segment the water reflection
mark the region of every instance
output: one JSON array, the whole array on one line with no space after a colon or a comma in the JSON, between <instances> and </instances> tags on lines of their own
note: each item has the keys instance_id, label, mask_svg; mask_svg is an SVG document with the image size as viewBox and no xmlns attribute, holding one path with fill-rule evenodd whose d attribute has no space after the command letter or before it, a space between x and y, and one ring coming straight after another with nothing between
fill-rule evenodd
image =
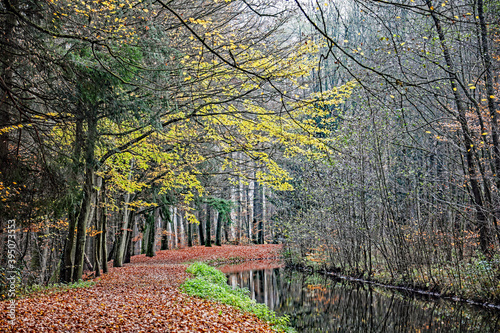
<instances>
[{"instance_id":1,"label":"water reflection","mask_svg":"<svg viewBox=\"0 0 500 333\"><path fill-rule=\"evenodd\" d=\"M431 300L377 287L360 284L353 284L328 278L321 275L302 273L281 268L267 268L269 269L247 270L228 273L228 283L234 286L239 286L249 289L252 297L258 302L266 304L280 315L285 314L290 315L292 325L300 332L500 332L500 312L444 300ZM228 272L227 268L223 271Z\"/></svg>"}]
</instances>

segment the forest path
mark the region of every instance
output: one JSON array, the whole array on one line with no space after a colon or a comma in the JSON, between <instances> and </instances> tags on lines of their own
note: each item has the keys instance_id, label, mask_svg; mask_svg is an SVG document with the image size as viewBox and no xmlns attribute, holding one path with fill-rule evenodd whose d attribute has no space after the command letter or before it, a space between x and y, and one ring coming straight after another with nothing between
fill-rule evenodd
<instances>
[{"instance_id":1,"label":"forest path","mask_svg":"<svg viewBox=\"0 0 500 333\"><path fill-rule=\"evenodd\" d=\"M207 261L211 260L224 261L239 259L246 260L275 257L279 256L280 245L267 245L207 247L201 246L176 250L159 251L156 257L149 258L144 255L134 256L131 263L119 268L111 268L109 273L98 279L98 283L91 288L74 289L63 292L46 295L41 294L28 298L16 300L16 315L15 326L8 326L7 321L8 301L0 302L0 331L5 332L187 332L273 332L268 325L255 317L225 305L188 296L179 291L180 284L189 276L185 271L187 265L182 264L191 261Z\"/></svg>"}]
</instances>

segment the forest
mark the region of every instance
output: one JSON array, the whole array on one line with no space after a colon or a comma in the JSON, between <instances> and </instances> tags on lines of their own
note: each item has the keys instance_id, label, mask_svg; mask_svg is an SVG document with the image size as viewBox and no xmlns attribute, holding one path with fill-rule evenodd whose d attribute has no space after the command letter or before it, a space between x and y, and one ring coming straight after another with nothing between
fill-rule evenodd
<instances>
[{"instance_id":1,"label":"forest","mask_svg":"<svg viewBox=\"0 0 500 333\"><path fill-rule=\"evenodd\" d=\"M356 278L500 305L500 80L500 2L493 0L297 0L291 1L235 0L1 0L0 13L0 299L9 299L9 273L16 272L18 286L72 283L105 275L112 267L123 267L136 255L157 256L157 252L199 246L282 244L285 261L297 268L323 270Z\"/></svg>"}]
</instances>

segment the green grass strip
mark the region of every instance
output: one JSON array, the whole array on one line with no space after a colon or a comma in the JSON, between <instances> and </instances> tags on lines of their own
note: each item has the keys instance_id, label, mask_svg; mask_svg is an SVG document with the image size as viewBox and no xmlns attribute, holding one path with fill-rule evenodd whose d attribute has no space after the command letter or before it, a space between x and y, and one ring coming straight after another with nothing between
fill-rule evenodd
<instances>
[{"instance_id":1,"label":"green grass strip","mask_svg":"<svg viewBox=\"0 0 500 333\"><path fill-rule=\"evenodd\" d=\"M275 312L271 310L264 304L257 303L249 297L249 292L247 289L239 288L234 289L229 286L225 275L220 271L203 263L198 262L191 265L187 268L187 272L193 274L194 278L186 280L181 286L182 290L189 295L220 302L240 309L245 312L249 312L254 314L259 318L269 323L276 331L283 332L296 332L293 328L289 327L289 320L288 316L276 316Z\"/></svg>"}]
</instances>

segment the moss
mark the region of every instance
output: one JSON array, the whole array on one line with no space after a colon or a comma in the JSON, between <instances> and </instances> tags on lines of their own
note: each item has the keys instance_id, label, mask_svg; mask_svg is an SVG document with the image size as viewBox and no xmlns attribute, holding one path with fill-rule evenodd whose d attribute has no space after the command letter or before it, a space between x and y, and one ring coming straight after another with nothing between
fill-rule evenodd
<instances>
[{"instance_id":1,"label":"moss","mask_svg":"<svg viewBox=\"0 0 500 333\"><path fill-rule=\"evenodd\" d=\"M248 290L241 288L231 288L227 283L226 276L218 270L203 263L197 262L188 267L187 272L193 274L194 278L186 280L181 286L181 289L189 295L217 301L240 309L245 312L251 312L259 318L269 323L276 331L285 332L294 332L293 328L289 327L289 318L286 316L276 316L276 313L268 308L265 304L260 304L250 298Z\"/></svg>"}]
</instances>

